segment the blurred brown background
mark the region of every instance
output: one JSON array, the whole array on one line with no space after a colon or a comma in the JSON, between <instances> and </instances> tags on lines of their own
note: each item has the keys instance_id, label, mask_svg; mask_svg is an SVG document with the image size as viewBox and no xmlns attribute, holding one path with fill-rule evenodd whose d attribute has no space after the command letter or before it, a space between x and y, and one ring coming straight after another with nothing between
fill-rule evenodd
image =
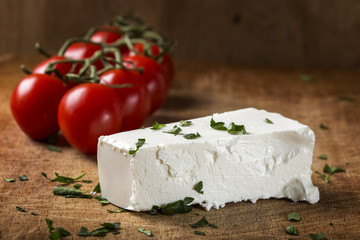
<instances>
[{"instance_id":1,"label":"blurred brown background","mask_svg":"<svg viewBox=\"0 0 360 240\"><path fill-rule=\"evenodd\" d=\"M337 0L297 0L293 1L281 0L266 1L236 0L219 1L211 0L153 0L149 1L141 0L126 1L122 0L65 0L61 1L33 0L0 0L0 55L9 53L18 54L36 54L33 45L36 41L41 41L46 49L56 51L66 38L73 37L85 32L89 27L98 25L118 14L132 12L142 18L171 39L177 40L175 54L176 58L264 66L297 67L343 68L350 69L358 68L360 63L360 1L350 0L345 1Z\"/></svg>"}]
</instances>

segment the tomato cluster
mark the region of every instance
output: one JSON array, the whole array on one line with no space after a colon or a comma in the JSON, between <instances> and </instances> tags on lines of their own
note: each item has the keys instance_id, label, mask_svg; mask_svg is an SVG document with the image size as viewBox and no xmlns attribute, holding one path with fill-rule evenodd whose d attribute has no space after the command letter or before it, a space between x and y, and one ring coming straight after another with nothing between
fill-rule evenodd
<instances>
[{"instance_id":1,"label":"tomato cluster","mask_svg":"<svg viewBox=\"0 0 360 240\"><path fill-rule=\"evenodd\" d=\"M43 140L56 133L60 130L67 140L72 146L85 153L92 154L96 153L98 136L140 128L148 116L160 108L165 101L174 76L174 67L169 51L171 42L152 30L139 19L127 16L129 17L117 17L107 25L91 29L83 38L79 38L67 40L56 55L52 56L37 65L31 73L19 82L12 95L10 103L13 116L20 127L30 138L37 140Z\"/></svg>"}]
</instances>

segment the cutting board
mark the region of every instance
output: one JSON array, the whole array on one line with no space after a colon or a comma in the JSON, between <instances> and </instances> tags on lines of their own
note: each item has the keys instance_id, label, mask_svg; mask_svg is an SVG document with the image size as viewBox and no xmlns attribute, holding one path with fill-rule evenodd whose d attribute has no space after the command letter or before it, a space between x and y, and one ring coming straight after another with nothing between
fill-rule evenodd
<instances>
[{"instance_id":1,"label":"cutting board","mask_svg":"<svg viewBox=\"0 0 360 240\"><path fill-rule=\"evenodd\" d=\"M62 227L72 234L64 239L78 239L77 232L83 227L93 230L105 222L121 222L120 235L108 234L105 239L145 239L149 237L137 231L139 227L152 231L154 239L310 239L309 234L323 232L327 239L360 239L360 108L360 71L300 70L258 68L201 62L176 61L176 77L165 105L146 121L148 127L155 121L165 123L248 107L253 107L279 113L309 126L315 132L316 138L312 170L322 172L324 165L343 167L347 172L333 174L328 184L314 172L311 178L320 191L320 201L314 205L304 202L295 203L285 199L258 200L255 204L250 202L230 203L223 208L207 211L198 205L189 213L170 216L131 212L117 213L108 213L107 209L117 209L112 205L103 206L95 199L69 199L53 195L52 188L59 184L46 180L40 173L44 172L52 178L56 172L66 176L74 177L86 172L85 178L93 183L83 183L82 190L91 191L98 182L97 161L95 156L87 156L70 147L64 139L60 139L58 145L62 152L54 152L46 149L44 143L32 141L22 133L12 118L9 106L9 99L14 88L24 75L18 68L22 62L32 68L41 59L37 57L17 57L5 56L0 63L0 215L0 239L47 239L49 234L45 218L53 220L55 227ZM219 228L203 227L195 230L203 231L207 236L194 235L194 229L188 224L198 222L203 216ZM285 228L291 224L295 225L299 233L298 237L285 234ZM302 218L300 222L289 222L286 215L296 211ZM304 74L312 75L314 81L303 81ZM19 181L17 176L28 175L29 181ZM327 154L328 160L317 159L320 154ZM3 178L15 178L16 182L5 182ZM330 128L325 131L318 126L322 123ZM19 212L15 206L23 208L28 212ZM345 100L338 96L346 96Z\"/></svg>"}]
</instances>

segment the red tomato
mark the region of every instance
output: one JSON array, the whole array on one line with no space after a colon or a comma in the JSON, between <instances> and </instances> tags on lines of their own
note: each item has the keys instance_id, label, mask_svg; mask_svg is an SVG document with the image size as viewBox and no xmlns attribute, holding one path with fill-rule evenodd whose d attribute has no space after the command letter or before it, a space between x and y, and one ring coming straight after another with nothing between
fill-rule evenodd
<instances>
[{"instance_id":1,"label":"red tomato","mask_svg":"<svg viewBox=\"0 0 360 240\"><path fill-rule=\"evenodd\" d=\"M98 138L102 135L107 135L115 133L120 130L123 116L122 103L115 91L111 88L101 84L87 83L85 84L81 84L68 91L61 100L58 109L58 121L61 131L69 143L74 147L87 154L95 154L97 150L97 146Z\"/></svg>"},{"instance_id":2,"label":"red tomato","mask_svg":"<svg viewBox=\"0 0 360 240\"><path fill-rule=\"evenodd\" d=\"M44 74L31 74L24 78L16 87L11 97L10 104L11 110L14 118L22 130L30 137L36 140L41 140L46 138L49 136L58 132L59 128L57 120L57 111L58 105L62 97L65 93L67 89L66 88L62 81L57 78Z\"/></svg>"},{"instance_id":3,"label":"red tomato","mask_svg":"<svg viewBox=\"0 0 360 240\"><path fill-rule=\"evenodd\" d=\"M143 67L145 69L141 75L146 84L147 88L149 92L151 101L151 105L150 114L154 112L159 108L160 108L165 101L168 94L168 89L166 83L165 76L163 70L159 64L154 60L150 58L146 57L142 55L136 55L132 56L127 56L124 60L132 63L125 63L126 66L130 68L135 66L137 68Z\"/></svg>"},{"instance_id":4,"label":"red tomato","mask_svg":"<svg viewBox=\"0 0 360 240\"><path fill-rule=\"evenodd\" d=\"M66 50L64 54L65 57L73 59L78 60L84 59L92 57L95 52L101 49L101 46L100 46L96 44L80 42L76 42L76 43L71 44ZM99 70L103 68L103 63L99 60L94 63L95 67L96 65L97 70Z\"/></svg>"},{"instance_id":5,"label":"red tomato","mask_svg":"<svg viewBox=\"0 0 360 240\"><path fill-rule=\"evenodd\" d=\"M134 71L129 71L121 69L115 69L106 72L100 76L100 83L105 84L111 84L115 85L124 84L132 84L132 87L117 88L113 88L121 99L123 103L123 120L122 124L121 131L133 130L141 127L145 121L150 111L151 104L150 101L150 97L145 83L142 79L138 72Z\"/></svg>"},{"instance_id":6,"label":"red tomato","mask_svg":"<svg viewBox=\"0 0 360 240\"><path fill-rule=\"evenodd\" d=\"M34 68L33 73L44 74L45 74L45 71L49 64L60 60L65 60L68 58L61 56L53 56L49 58L40 63ZM59 71L63 78L67 73L69 73L70 72L72 67L72 63L58 63L60 64L55 64L54 67L55 68ZM76 84L72 82L68 82L67 84L68 88L74 87ZM76 73L80 70L80 66L78 65L75 70L74 73ZM54 73L53 73L50 75L56 77L58 76Z\"/></svg>"},{"instance_id":7,"label":"red tomato","mask_svg":"<svg viewBox=\"0 0 360 240\"><path fill-rule=\"evenodd\" d=\"M171 57L168 52L167 54L164 54L161 62L160 63L164 71L165 76L167 81L167 86L170 87L172 83L174 75L174 65ZM137 52L141 54L144 54L144 45L141 43L136 43L135 45L134 43L134 48L136 51ZM152 53L155 57L159 55L160 53L160 49L158 45L152 45L151 48ZM128 54L131 55L136 55L135 51Z\"/></svg>"}]
</instances>

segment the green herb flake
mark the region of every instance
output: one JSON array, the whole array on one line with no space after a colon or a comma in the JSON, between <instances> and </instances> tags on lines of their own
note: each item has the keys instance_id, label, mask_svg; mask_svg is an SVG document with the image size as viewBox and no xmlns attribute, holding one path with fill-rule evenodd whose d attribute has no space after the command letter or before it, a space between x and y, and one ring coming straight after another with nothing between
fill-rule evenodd
<instances>
[{"instance_id":1,"label":"green herb flake","mask_svg":"<svg viewBox=\"0 0 360 240\"><path fill-rule=\"evenodd\" d=\"M327 130L330 128L322 123L321 122L319 126L321 128L319 129Z\"/></svg>"},{"instance_id":2,"label":"green herb flake","mask_svg":"<svg viewBox=\"0 0 360 240\"><path fill-rule=\"evenodd\" d=\"M21 175L23 176L19 176L19 180L22 181L27 181L28 179L27 175Z\"/></svg>"},{"instance_id":3,"label":"green herb flake","mask_svg":"<svg viewBox=\"0 0 360 240\"><path fill-rule=\"evenodd\" d=\"M335 225L331 222L329 222L329 226L333 226Z\"/></svg>"},{"instance_id":4,"label":"green herb flake","mask_svg":"<svg viewBox=\"0 0 360 240\"><path fill-rule=\"evenodd\" d=\"M216 122L212 119L214 118L211 118L210 123L211 128L215 129L216 130L226 131L228 130L224 125L226 124L223 122Z\"/></svg>"},{"instance_id":5,"label":"green herb flake","mask_svg":"<svg viewBox=\"0 0 360 240\"><path fill-rule=\"evenodd\" d=\"M104 236L108 233L112 232L115 235L119 233L120 224L119 222L111 223L106 223L106 222L100 225L103 227L94 230L90 232L89 231L87 228L83 227L80 230L77 235L80 236Z\"/></svg>"},{"instance_id":6,"label":"green herb flake","mask_svg":"<svg viewBox=\"0 0 360 240\"><path fill-rule=\"evenodd\" d=\"M203 186L203 182L201 181L197 183L193 186L193 190L194 190L199 193L201 194L205 193L202 191Z\"/></svg>"},{"instance_id":7,"label":"green herb flake","mask_svg":"<svg viewBox=\"0 0 360 240\"><path fill-rule=\"evenodd\" d=\"M228 129L228 133L233 134L247 134L246 130L244 125L236 125L235 123L231 122L229 127L231 128Z\"/></svg>"},{"instance_id":8,"label":"green herb flake","mask_svg":"<svg viewBox=\"0 0 360 240\"><path fill-rule=\"evenodd\" d=\"M322 160L327 160L327 155L323 154L322 154L317 157Z\"/></svg>"},{"instance_id":9,"label":"green herb flake","mask_svg":"<svg viewBox=\"0 0 360 240\"><path fill-rule=\"evenodd\" d=\"M82 187L82 184L76 183L78 184L74 184L73 187L76 189L78 189Z\"/></svg>"},{"instance_id":10,"label":"green herb flake","mask_svg":"<svg viewBox=\"0 0 360 240\"><path fill-rule=\"evenodd\" d=\"M101 189L100 184L99 182L95 187L92 192L95 193L101 193Z\"/></svg>"},{"instance_id":11,"label":"green herb flake","mask_svg":"<svg viewBox=\"0 0 360 240\"><path fill-rule=\"evenodd\" d=\"M90 233L87 228L83 227L81 227L81 228L77 234L79 236L90 236Z\"/></svg>"},{"instance_id":12,"label":"green herb flake","mask_svg":"<svg viewBox=\"0 0 360 240\"><path fill-rule=\"evenodd\" d=\"M315 77L312 75L307 74L303 74L301 75L300 76L300 80L304 82L311 82L315 81Z\"/></svg>"},{"instance_id":13,"label":"green herb flake","mask_svg":"<svg viewBox=\"0 0 360 240\"><path fill-rule=\"evenodd\" d=\"M69 236L72 234L63 228L59 227L53 227L53 221L49 219L46 218L45 220L47 224L48 228L48 232L50 232L49 237L49 238L53 240L57 240L63 237Z\"/></svg>"},{"instance_id":14,"label":"green herb flake","mask_svg":"<svg viewBox=\"0 0 360 240\"><path fill-rule=\"evenodd\" d=\"M181 120L179 123L180 126L185 127L192 125L192 122L188 120L187 121Z\"/></svg>"},{"instance_id":15,"label":"green herb flake","mask_svg":"<svg viewBox=\"0 0 360 240\"><path fill-rule=\"evenodd\" d=\"M296 212L295 212L288 214L288 221L294 221L299 222L301 220L301 216Z\"/></svg>"},{"instance_id":16,"label":"green herb flake","mask_svg":"<svg viewBox=\"0 0 360 240\"><path fill-rule=\"evenodd\" d=\"M329 174L329 178L332 174L339 172L344 172L346 171L342 168L337 166L331 167L326 164L324 167L323 172Z\"/></svg>"},{"instance_id":17,"label":"green herb flake","mask_svg":"<svg viewBox=\"0 0 360 240\"><path fill-rule=\"evenodd\" d=\"M62 152L62 150L56 146L55 145L47 144L45 146L47 150L53 151L56 152Z\"/></svg>"},{"instance_id":18,"label":"green herb flake","mask_svg":"<svg viewBox=\"0 0 360 240\"><path fill-rule=\"evenodd\" d=\"M204 218L206 217L202 217L199 221L193 224L191 224L189 223L190 226L194 228L203 227L208 225L210 223Z\"/></svg>"},{"instance_id":19,"label":"green herb flake","mask_svg":"<svg viewBox=\"0 0 360 240\"><path fill-rule=\"evenodd\" d=\"M53 190L54 195L63 196L67 198L92 198L92 196L88 194L83 194L86 192L74 188L64 187L55 186L54 185Z\"/></svg>"},{"instance_id":20,"label":"green herb flake","mask_svg":"<svg viewBox=\"0 0 360 240\"><path fill-rule=\"evenodd\" d=\"M354 99L348 96L339 96L338 99L340 101L354 102Z\"/></svg>"},{"instance_id":21,"label":"green herb flake","mask_svg":"<svg viewBox=\"0 0 360 240\"><path fill-rule=\"evenodd\" d=\"M292 235L298 235L298 232L295 226L291 224L292 225L287 226L285 230L286 233Z\"/></svg>"},{"instance_id":22,"label":"green herb flake","mask_svg":"<svg viewBox=\"0 0 360 240\"><path fill-rule=\"evenodd\" d=\"M270 119L266 118L265 117L265 122L269 124L273 124L273 123Z\"/></svg>"},{"instance_id":23,"label":"green herb flake","mask_svg":"<svg viewBox=\"0 0 360 240\"><path fill-rule=\"evenodd\" d=\"M152 127L150 129L154 130L158 130L166 126L165 124L159 124L158 122L154 122Z\"/></svg>"},{"instance_id":24,"label":"green herb flake","mask_svg":"<svg viewBox=\"0 0 360 240\"><path fill-rule=\"evenodd\" d=\"M195 230L194 233L194 234L199 235L206 236L206 234L204 232Z\"/></svg>"},{"instance_id":25,"label":"green herb flake","mask_svg":"<svg viewBox=\"0 0 360 240\"><path fill-rule=\"evenodd\" d=\"M136 149L134 150L129 150L129 154L134 155L139 149L139 148L143 146L145 142L145 139L138 139L138 142L136 144Z\"/></svg>"},{"instance_id":26,"label":"green herb flake","mask_svg":"<svg viewBox=\"0 0 360 240\"><path fill-rule=\"evenodd\" d=\"M324 233L320 232L319 234L315 234L311 233L308 235L314 240L321 240L325 239L325 237Z\"/></svg>"},{"instance_id":27,"label":"green herb flake","mask_svg":"<svg viewBox=\"0 0 360 240\"><path fill-rule=\"evenodd\" d=\"M87 183L92 183L92 180L82 180L82 182Z\"/></svg>"},{"instance_id":28,"label":"green herb flake","mask_svg":"<svg viewBox=\"0 0 360 240\"><path fill-rule=\"evenodd\" d=\"M326 183L330 183L330 182L329 178L325 175L317 171L316 172L321 178L325 180Z\"/></svg>"},{"instance_id":29,"label":"green herb flake","mask_svg":"<svg viewBox=\"0 0 360 240\"><path fill-rule=\"evenodd\" d=\"M99 196L98 196L93 197L99 201L100 204L101 202L101 205L107 205L111 203L106 199Z\"/></svg>"},{"instance_id":30,"label":"green herb flake","mask_svg":"<svg viewBox=\"0 0 360 240\"><path fill-rule=\"evenodd\" d=\"M16 182L16 180L11 178L7 178L9 179L4 179L4 181L9 182Z\"/></svg>"},{"instance_id":31,"label":"green herb flake","mask_svg":"<svg viewBox=\"0 0 360 240\"><path fill-rule=\"evenodd\" d=\"M31 212L31 215L37 216L38 214L35 212Z\"/></svg>"},{"instance_id":32,"label":"green herb flake","mask_svg":"<svg viewBox=\"0 0 360 240\"><path fill-rule=\"evenodd\" d=\"M192 206L188 205L189 204L195 199L190 197L185 197L184 200L179 200L165 205L160 208L161 212L166 215L173 215L179 213L186 213L191 211L192 210Z\"/></svg>"},{"instance_id":33,"label":"green herb flake","mask_svg":"<svg viewBox=\"0 0 360 240\"><path fill-rule=\"evenodd\" d=\"M154 205L149 213L151 215L157 215L157 211L158 211L160 207L155 205Z\"/></svg>"},{"instance_id":34,"label":"green herb flake","mask_svg":"<svg viewBox=\"0 0 360 240\"><path fill-rule=\"evenodd\" d=\"M144 234L149 237L153 236L152 235L152 232L149 230L145 230L145 228L138 228L138 230L139 232Z\"/></svg>"},{"instance_id":35,"label":"green herb flake","mask_svg":"<svg viewBox=\"0 0 360 240\"><path fill-rule=\"evenodd\" d=\"M27 212L25 209L18 206L16 206L16 209L20 212Z\"/></svg>"},{"instance_id":36,"label":"green herb flake","mask_svg":"<svg viewBox=\"0 0 360 240\"><path fill-rule=\"evenodd\" d=\"M43 172L42 171L42 175L46 178L52 182L58 182L66 184L71 184L75 182L76 181L77 181L85 175L85 173L83 173L77 177L75 178L63 176L59 175L56 171L55 174L56 177L53 179L48 178L47 174Z\"/></svg>"},{"instance_id":37,"label":"green herb flake","mask_svg":"<svg viewBox=\"0 0 360 240\"><path fill-rule=\"evenodd\" d=\"M174 128L168 131L164 131L164 133L174 134L175 136L179 134L182 130L181 128L177 127L177 125L176 125L173 127Z\"/></svg>"},{"instance_id":38,"label":"green herb flake","mask_svg":"<svg viewBox=\"0 0 360 240\"><path fill-rule=\"evenodd\" d=\"M218 226L216 224L210 223L209 222L209 226L213 228L218 228Z\"/></svg>"},{"instance_id":39,"label":"green herb flake","mask_svg":"<svg viewBox=\"0 0 360 240\"><path fill-rule=\"evenodd\" d=\"M117 213L128 212L128 210L127 209L120 208L113 210L107 209L107 212L110 213Z\"/></svg>"},{"instance_id":40,"label":"green herb flake","mask_svg":"<svg viewBox=\"0 0 360 240\"><path fill-rule=\"evenodd\" d=\"M190 139L188 140L192 139L195 139L201 137L199 133L197 132L196 134L194 133L185 134L183 137L186 139Z\"/></svg>"}]
</instances>

